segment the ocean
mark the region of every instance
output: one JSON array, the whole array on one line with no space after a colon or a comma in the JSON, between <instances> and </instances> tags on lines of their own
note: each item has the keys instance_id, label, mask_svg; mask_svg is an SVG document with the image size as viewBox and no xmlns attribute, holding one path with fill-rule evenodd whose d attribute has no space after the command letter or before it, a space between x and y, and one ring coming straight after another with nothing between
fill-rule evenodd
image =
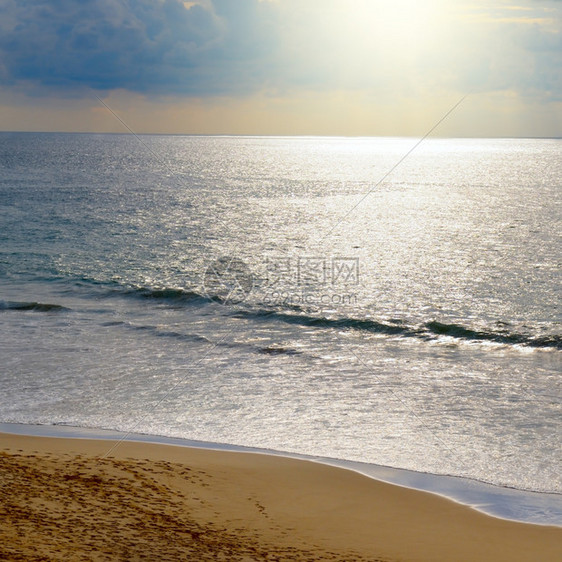
<instances>
[{"instance_id":1,"label":"ocean","mask_svg":"<svg viewBox=\"0 0 562 562\"><path fill-rule=\"evenodd\" d=\"M157 435L370 463L437 475L450 475L528 491L562 494L561 416L562 312L560 308L562 248L562 139L426 139L393 170L418 140L409 138L255 137L15 133L0 133L0 422L73 426Z\"/></svg>"}]
</instances>

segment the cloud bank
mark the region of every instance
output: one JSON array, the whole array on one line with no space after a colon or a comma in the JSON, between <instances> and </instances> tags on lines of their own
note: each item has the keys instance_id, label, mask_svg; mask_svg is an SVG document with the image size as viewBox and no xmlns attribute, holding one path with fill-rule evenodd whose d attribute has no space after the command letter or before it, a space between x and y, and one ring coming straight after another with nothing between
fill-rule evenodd
<instances>
[{"instance_id":1,"label":"cloud bank","mask_svg":"<svg viewBox=\"0 0 562 562\"><path fill-rule=\"evenodd\" d=\"M124 89L134 92L197 95L214 95L242 93L261 87L267 80L275 59L276 32L275 21L271 18L273 6L252 0L222 0L201 4L167 0L10 0L0 8L0 79L4 86L21 82L62 90L67 89L92 88L98 90Z\"/></svg>"},{"instance_id":2,"label":"cloud bank","mask_svg":"<svg viewBox=\"0 0 562 562\"><path fill-rule=\"evenodd\" d=\"M150 95L169 95L195 97L242 96L269 90L277 95L297 90L372 90L415 94L421 88L479 92L511 89L525 95L560 99L562 88L562 2L495 3L493 12L482 2L433 2L434 10L416 26L416 13L411 33L400 36L392 26L403 16L390 15L384 2L357 0L200 0L193 2L171 0L2 0L0 7L0 84L36 95L44 91L72 95L87 89L103 92L121 90ZM397 7L402 10L414 10L412 1Z\"/></svg>"}]
</instances>

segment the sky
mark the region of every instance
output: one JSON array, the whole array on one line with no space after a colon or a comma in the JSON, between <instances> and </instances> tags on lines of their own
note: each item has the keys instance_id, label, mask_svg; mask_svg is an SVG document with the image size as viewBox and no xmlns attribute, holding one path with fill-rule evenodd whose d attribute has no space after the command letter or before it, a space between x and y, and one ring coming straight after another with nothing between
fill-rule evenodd
<instances>
[{"instance_id":1,"label":"sky","mask_svg":"<svg viewBox=\"0 0 562 562\"><path fill-rule=\"evenodd\" d=\"M137 133L389 136L423 136L462 99L435 131L436 136L483 137L562 137L562 0L469 1L453 0L0 0L0 130L124 132L131 130Z\"/></svg>"}]
</instances>

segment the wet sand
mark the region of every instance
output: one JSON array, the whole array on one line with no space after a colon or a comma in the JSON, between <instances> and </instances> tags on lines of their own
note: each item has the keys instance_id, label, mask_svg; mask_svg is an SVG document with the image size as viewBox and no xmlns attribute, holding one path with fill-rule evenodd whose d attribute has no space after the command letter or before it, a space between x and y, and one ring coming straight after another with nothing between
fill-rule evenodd
<instances>
[{"instance_id":1,"label":"wet sand","mask_svg":"<svg viewBox=\"0 0 562 562\"><path fill-rule=\"evenodd\" d=\"M113 441L53 438L0 434L0 559L29 561L64 560L260 560L481 561L562 561L562 528L516 523L494 518L435 495L380 482L350 471L311 462L261 454L228 452L124 441L115 450Z\"/></svg>"}]
</instances>

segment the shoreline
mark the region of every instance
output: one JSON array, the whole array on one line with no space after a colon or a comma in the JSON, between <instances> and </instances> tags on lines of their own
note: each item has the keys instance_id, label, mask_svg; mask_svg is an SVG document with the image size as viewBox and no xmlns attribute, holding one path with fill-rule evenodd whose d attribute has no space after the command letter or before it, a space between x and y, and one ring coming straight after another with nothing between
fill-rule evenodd
<instances>
[{"instance_id":1,"label":"shoreline","mask_svg":"<svg viewBox=\"0 0 562 562\"><path fill-rule=\"evenodd\" d=\"M2 433L0 437L0 467L3 476L0 535L0 553L5 560L91 559L96 560L143 559L173 560L186 559L211 560L270 560L278 558L295 560L448 561L554 561L562 558L562 528L511 522L489 516L436 495L385 483L350 471L314 462L272 455L214 450L126 441L107 455L116 442L107 440L37 437Z\"/></svg>"},{"instance_id":2,"label":"shoreline","mask_svg":"<svg viewBox=\"0 0 562 562\"><path fill-rule=\"evenodd\" d=\"M218 451L257 454L308 461L352 471L372 479L414 490L426 492L442 497L490 516L509 521L548 526L562 526L562 494L528 491L504 487L461 477L425 473L361 462L344 460L218 443L203 442L181 438L135 433L128 434L120 431L62 425L37 425L13 423L0 423L0 433L41 437L70 438L114 441L138 442L150 444L158 444Z\"/></svg>"}]
</instances>

